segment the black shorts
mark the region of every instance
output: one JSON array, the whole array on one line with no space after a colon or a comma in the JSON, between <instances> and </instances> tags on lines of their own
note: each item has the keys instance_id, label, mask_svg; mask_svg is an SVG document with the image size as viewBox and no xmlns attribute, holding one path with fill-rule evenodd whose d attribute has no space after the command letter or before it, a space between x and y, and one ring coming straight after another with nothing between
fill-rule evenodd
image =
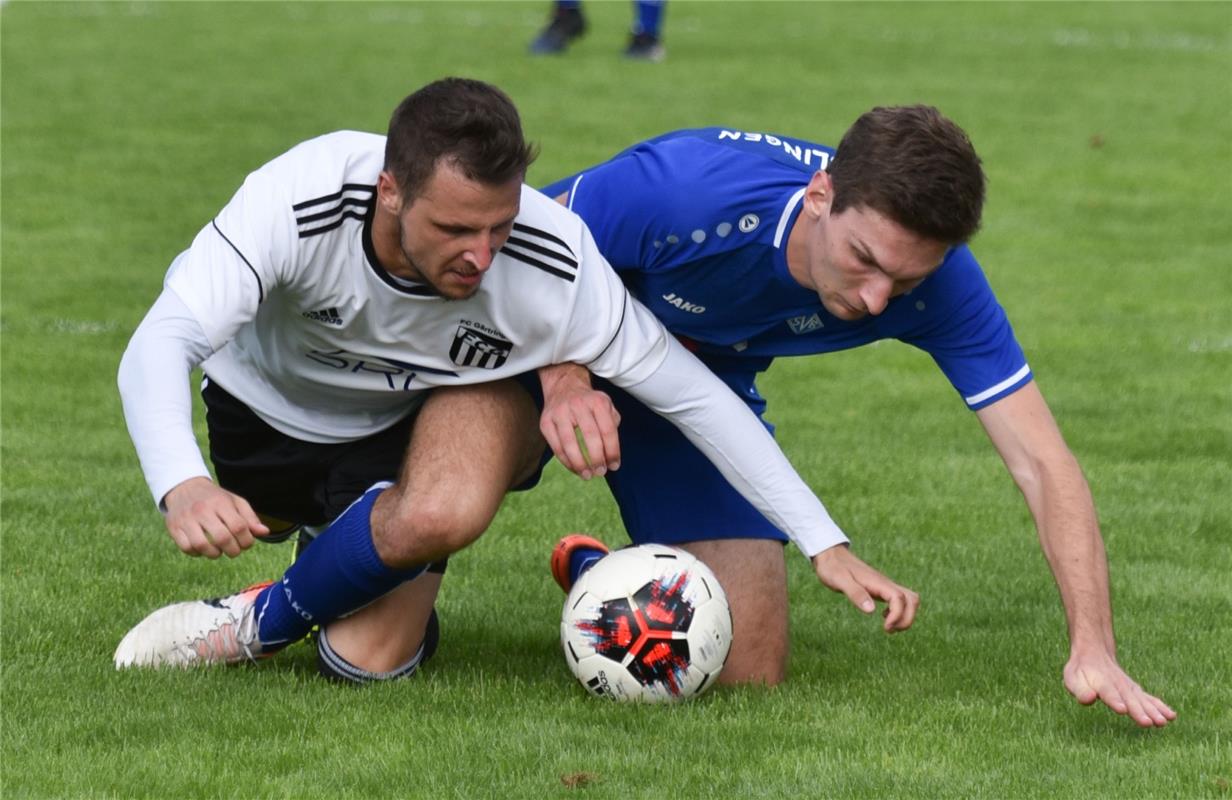
<instances>
[{"instance_id":1,"label":"black shorts","mask_svg":"<svg viewBox=\"0 0 1232 800\"><path fill-rule=\"evenodd\" d=\"M291 523L318 526L332 521L374 483L383 480L396 482L416 416L414 412L387 429L352 442L325 444L298 440L272 428L244 404L208 378L202 388L209 438L210 456L220 486L245 498L259 514ZM542 409L542 394L535 372L516 378ZM552 452L546 448L537 473L513 490L527 490L536 484Z\"/></svg>"},{"instance_id":2,"label":"black shorts","mask_svg":"<svg viewBox=\"0 0 1232 800\"><path fill-rule=\"evenodd\" d=\"M300 524L321 525L331 521L373 484L382 480L396 481L415 417L413 413L386 430L356 441L331 444L314 443L296 439L272 428L251 410L216 383L207 379L203 386L211 459L220 486L245 498L262 515Z\"/></svg>"}]
</instances>

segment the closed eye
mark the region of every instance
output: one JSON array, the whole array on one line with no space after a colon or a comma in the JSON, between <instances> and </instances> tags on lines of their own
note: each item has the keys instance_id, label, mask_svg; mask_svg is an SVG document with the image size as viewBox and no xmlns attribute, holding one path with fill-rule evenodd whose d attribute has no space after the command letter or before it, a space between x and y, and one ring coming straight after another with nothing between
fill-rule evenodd
<instances>
[{"instance_id":1,"label":"closed eye","mask_svg":"<svg viewBox=\"0 0 1232 800\"><path fill-rule=\"evenodd\" d=\"M862 264L869 267L880 269L880 266L874 257L867 251L853 248L853 251L858 261Z\"/></svg>"}]
</instances>

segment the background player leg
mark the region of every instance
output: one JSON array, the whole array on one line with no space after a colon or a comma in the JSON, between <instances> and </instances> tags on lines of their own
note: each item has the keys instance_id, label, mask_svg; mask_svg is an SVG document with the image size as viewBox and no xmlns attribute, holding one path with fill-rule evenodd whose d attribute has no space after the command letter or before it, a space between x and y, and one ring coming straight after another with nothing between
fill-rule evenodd
<instances>
[{"instance_id":1,"label":"background player leg","mask_svg":"<svg viewBox=\"0 0 1232 800\"><path fill-rule=\"evenodd\" d=\"M383 561L396 564L424 563L441 559L473 542L489 526L507 490L534 476L546 445L538 431L538 410L528 394L514 382L503 382L436 390L427 399L416 420L399 482L382 495L372 514L374 543ZM334 652L349 663L370 672L386 672L406 663L418 650L442 577L428 572L357 612L328 625L328 639Z\"/></svg>"},{"instance_id":2,"label":"background player leg","mask_svg":"<svg viewBox=\"0 0 1232 800\"><path fill-rule=\"evenodd\" d=\"M780 541L760 539L727 539L685 543L681 546L703 561L717 576L728 598L733 618L733 638L731 651L719 679L720 684L755 683L775 685L785 680L789 643L788 603L784 546Z\"/></svg>"}]
</instances>

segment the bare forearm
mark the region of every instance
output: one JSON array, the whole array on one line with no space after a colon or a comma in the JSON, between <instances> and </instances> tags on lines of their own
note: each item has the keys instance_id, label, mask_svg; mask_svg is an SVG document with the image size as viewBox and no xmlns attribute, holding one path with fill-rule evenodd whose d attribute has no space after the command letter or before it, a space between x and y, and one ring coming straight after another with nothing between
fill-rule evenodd
<instances>
[{"instance_id":1,"label":"bare forearm","mask_svg":"<svg viewBox=\"0 0 1232 800\"><path fill-rule=\"evenodd\" d=\"M1023 486L1025 496L1036 523L1042 548L1057 584L1065 611L1072 648L1099 646L1115 654L1107 559L1092 498L1087 483L1072 455L1058 464L1042 467L1036 492Z\"/></svg>"},{"instance_id":2,"label":"bare forearm","mask_svg":"<svg viewBox=\"0 0 1232 800\"><path fill-rule=\"evenodd\" d=\"M1177 715L1162 700L1144 691L1116 662L1107 561L1091 493L1077 462L1065 444L1037 387L1032 383L977 414L1025 498L1037 526L1042 549L1054 575L1063 603L1068 625L1071 651L1063 672L1065 688L1083 705L1100 700L1117 713L1130 715L1142 727L1165 725Z\"/></svg>"}]
</instances>

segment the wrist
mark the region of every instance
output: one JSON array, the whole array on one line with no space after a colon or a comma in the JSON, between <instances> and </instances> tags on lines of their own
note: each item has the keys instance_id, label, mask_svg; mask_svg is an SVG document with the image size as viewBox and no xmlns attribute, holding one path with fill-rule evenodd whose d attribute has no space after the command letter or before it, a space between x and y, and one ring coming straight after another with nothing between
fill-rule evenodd
<instances>
[{"instance_id":1,"label":"wrist","mask_svg":"<svg viewBox=\"0 0 1232 800\"><path fill-rule=\"evenodd\" d=\"M1116 649L1114 639L1110 631L1105 635L1099 635L1093 634L1087 635L1071 636L1070 647L1070 658L1082 660L1087 658L1105 656L1116 660Z\"/></svg>"},{"instance_id":2,"label":"wrist","mask_svg":"<svg viewBox=\"0 0 1232 800\"><path fill-rule=\"evenodd\" d=\"M187 492L191 491L196 487L213 485L212 479L206 476L194 476L180 482L175 485L164 494L159 503L160 510L166 514L176 498Z\"/></svg>"},{"instance_id":3,"label":"wrist","mask_svg":"<svg viewBox=\"0 0 1232 800\"><path fill-rule=\"evenodd\" d=\"M823 550L813 555L810 559L815 568L826 561L841 557L850 552L850 547L848 542L841 542L830 546Z\"/></svg>"},{"instance_id":4,"label":"wrist","mask_svg":"<svg viewBox=\"0 0 1232 800\"><path fill-rule=\"evenodd\" d=\"M545 395L563 390L567 388L579 388L589 390L591 386L590 374L584 367L571 363L563 363L540 368L538 372Z\"/></svg>"}]
</instances>

